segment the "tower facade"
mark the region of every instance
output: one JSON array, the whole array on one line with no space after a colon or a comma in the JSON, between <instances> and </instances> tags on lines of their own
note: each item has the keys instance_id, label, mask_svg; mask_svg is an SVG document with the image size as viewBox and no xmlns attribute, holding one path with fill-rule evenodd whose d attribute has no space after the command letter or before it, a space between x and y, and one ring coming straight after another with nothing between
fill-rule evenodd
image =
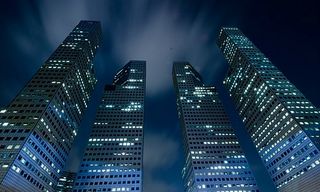
<instances>
[{"instance_id":1,"label":"tower facade","mask_svg":"<svg viewBox=\"0 0 320 192\"><path fill-rule=\"evenodd\" d=\"M239 144L233 129L227 115L219 98L215 87L205 86L199 74L189 63L183 62L175 62L173 68L173 79L177 97L177 101L178 115L183 134L185 154L185 165L182 172L186 192L242 191L243 192L259 192L258 187L242 150Z\"/></svg>"},{"instance_id":2,"label":"tower facade","mask_svg":"<svg viewBox=\"0 0 320 192\"><path fill-rule=\"evenodd\" d=\"M53 191L53 187L55 186L64 167L75 136L94 87L96 80L94 73L92 61L99 46L101 41L101 27L99 22L89 21L81 21L73 30L41 67L27 84L8 106L0 111L0 191Z\"/></svg>"},{"instance_id":3,"label":"tower facade","mask_svg":"<svg viewBox=\"0 0 320 192\"><path fill-rule=\"evenodd\" d=\"M72 172L64 171L61 175L57 184L56 189L55 187L55 192L72 192L73 187L76 176L76 173Z\"/></svg>"},{"instance_id":4,"label":"tower facade","mask_svg":"<svg viewBox=\"0 0 320 192\"><path fill-rule=\"evenodd\" d=\"M318 191L320 187L320 156L319 152L320 136L320 111L306 99L302 93L273 65L265 55L259 51L251 41L237 28L223 28L220 33L218 43L221 51L230 65L224 84L229 90L230 94L243 121L270 175L279 191Z\"/></svg>"},{"instance_id":5,"label":"tower facade","mask_svg":"<svg viewBox=\"0 0 320 192\"><path fill-rule=\"evenodd\" d=\"M142 186L143 145L144 109L146 66L145 61L130 61L116 74L112 85L106 85L104 95L97 111L96 117L88 143L74 186L74 192L105 191L127 191L142 192Z\"/></svg>"}]
</instances>

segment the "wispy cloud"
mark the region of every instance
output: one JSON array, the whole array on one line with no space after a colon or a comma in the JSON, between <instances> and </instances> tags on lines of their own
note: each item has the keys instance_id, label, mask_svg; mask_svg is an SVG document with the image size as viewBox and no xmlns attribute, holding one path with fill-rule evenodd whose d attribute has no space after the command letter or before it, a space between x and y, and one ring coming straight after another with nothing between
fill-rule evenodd
<instances>
[{"instance_id":1,"label":"wispy cloud","mask_svg":"<svg viewBox=\"0 0 320 192\"><path fill-rule=\"evenodd\" d=\"M219 59L217 64L217 60L213 60L214 52L219 53L211 37L219 30L215 28L209 30L204 15L199 14L194 19L186 18L182 11L170 6L166 3L157 5L157 8L149 11L147 20L144 14L134 14L128 13L128 18L133 16L138 18L133 18L131 22L127 22L126 25L122 25L115 29L114 36L114 51L118 58L124 62L133 58L143 59L147 60L147 91L148 95L155 95L161 92L167 91L172 84L171 72L172 66L172 62L178 60L185 60L191 62L199 70L203 70L206 65L217 66L221 63ZM129 12L142 12L147 10L134 10L134 8ZM220 71L212 70L218 73Z\"/></svg>"},{"instance_id":2,"label":"wispy cloud","mask_svg":"<svg viewBox=\"0 0 320 192\"><path fill-rule=\"evenodd\" d=\"M165 170L170 171L172 167L178 159L179 149L180 142L175 140L164 134L156 134L146 134L144 144L144 191L161 192L174 192L178 191L178 187L174 184L164 180L162 178L158 177L160 170Z\"/></svg>"},{"instance_id":3,"label":"wispy cloud","mask_svg":"<svg viewBox=\"0 0 320 192\"><path fill-rule=\"evenodd\" d=\"M118 69L131 59L142 59L147 61L147 93L151 96L168 90L171 85L171 74L172 62L176 60L186 60L192 63L200 71L209 66L212 71L218 74L222 61L216 58L218 51L214 43L218 30L219 26L213 24L220 23L222 18L214 16L208 24L208 15L204 14L195 15L191 18L187 16L184 10L169 1L159 1L151 3L143 0L139 1L122 1L115 3L111 1L95 1L94 5L91 1L80 0L74 1L58 1L54 3L47 1L42 2L40 9L41 18L50 43L55 47L60 43L65 36L80 19L87 19L100 20L103 25L103 32L111 37L103 43L112 48L107 50L109 51L101 54L108 55L112 54L115 59ZM114 67L100 65L98 70L107 70ZM212 66L216 66L214 71Z\"/></svg>"}]
</instances>

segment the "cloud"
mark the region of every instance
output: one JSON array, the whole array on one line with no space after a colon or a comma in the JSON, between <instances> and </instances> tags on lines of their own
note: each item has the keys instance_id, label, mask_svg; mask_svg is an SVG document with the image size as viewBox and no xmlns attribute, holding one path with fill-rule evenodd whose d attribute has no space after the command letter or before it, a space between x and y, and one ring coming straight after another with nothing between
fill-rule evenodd
<instances>
[{"instance_id":1,"label":"cloud","mask_svg":"<svg viewBox=\"0 0 320 192\"><path fill-rule=\"evenodd\" d=\"M138 1L117 1L117 3L110 1L96 1L94 2L83 0L73 0L68 2L62 1L58 1L54 3L47 1L42 2L40 6L40 13L48 39L52 47L56 47L73 27L82 19L100 20L103 26L104 40L103 44L111 48L102 53L108 59L109 55L113 55L115 65L99 65L99 71L104 71L116 68L120 68L128 61L134 59L147 60L147 94L151 96L167 91L172 84L171 71L173 61L180 60L185 60L190 62L200 71L204 70L206 66L210 66L212 73L219 73L221 62L215 58L219 52L214 42L218 31L218 26L213 24L218 22L222 18L214 17L208 22L208 15L201 13L191 17L185 14L185 10L170 1L148 1L144 0ZM216 70L212 70L212 66L216 66Z\"/></svg>"},{"instance_id":2,"label":"cloud","mask_svg":"<svg viewBox=\"0 0 320 192\"><path fill-rule=\"evenodd\" d=\"M145 135L144 146L145 144L144 153L145 154L144 161L144 168L147 169L153 170L159 168L166 167L170 167L176 159L178 151L179 145L179 143L171 138L163 134L152 134L150 133Z\"/></svg>"},{"instance_id":3,"label":"cloud","mask_svg":"<svg viewBox=\"0 0 320 192\"><path fill-rule=\"evenodd\" d=\"M161 192L176 192L178 187L168 181L162 179L158 177L159 170L166 170L170 171L170 168L174 165L178 158L179 151L179 147L180 143L177 141L164 134L149 133L145 135L144 146L144 191Z\"/></svg>"},{"instance_id":4,"label":"cloud","mask_svg":"<svg viewBox=\"0 0 320 192\"><path fill-rule=\"evenodd\" d=\"M39 5L40 11L40 17L44 26L45 32L49 42L53 48L56 48L64 39L79 21L84 19L89 18L89 14L86 12L88 11L86 7L87 4L85 0L70 0L68 1L58 1L54 3L50 1L41 1Z\"/></svg>"},{"instance_id":5,"label":"cloud","mask_svg":"<svg viewBox=\"0 0 320 192\"><path fill-rule=\"evenodd\" d=\"M131 59L143 59L147 60L147 94L152 96L167 91L172 84L171 71L173 61L180 60L185 60L191 62L198 70L202 70L212 57L214 50L216 47L214 43L208 44L211 35L213 35L206 24L204 15L198 15L193 21L189 21L181 11L170 7L168 4L164 3L159 5L149 13L147 19L141 18L133 18L134 22L130 22L125 25L121 25L120 28L115 28L114 38L114 52L117 57L124 62ZM135 17L137 14L127 13L129 17ZM221 63L210 63L213 65L218 65ZM131 10L131 12L139 12L136 10ZM143 17L143 14L138 15Z\"/></svg>"},{"instance_id":6,"label":"cloud","mask_svg":"<svg viewBox=\"0 0 320 192\"><path fill-rule=\"evenodd\" d=\"M144 191L151 192L181 192L178 188L178 187L173 184L168 183L161 180L156 180L152 178L153 177L149 175L145 175L144 178Z\"/></svg>"}]
</instances>

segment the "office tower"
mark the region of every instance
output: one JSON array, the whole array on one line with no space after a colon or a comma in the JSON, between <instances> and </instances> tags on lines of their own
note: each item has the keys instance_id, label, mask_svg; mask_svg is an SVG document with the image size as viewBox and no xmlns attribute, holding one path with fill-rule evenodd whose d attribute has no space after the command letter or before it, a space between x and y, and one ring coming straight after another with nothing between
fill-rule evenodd
<instances>
[{"instance_id":1,"label":"office tower","mask_svg":"<svg viewBox=\"0 0 320 192\"><path fill-rule=\"evenodd\" d=\"M142 192L142 186L143 149L144 106L146 69L145 61L129 61L115 76L112 85L106 85L104 94L101 102L97 110L96 117L83 159L76 180L74 188L74 192L105 191L127 191Z\"/></svg>"},{"instance_id":2,"label":"office tower","mask_svg":"<svg viewBox=\"0 0 320 192\"><path fill-rule=\"evenodd\" d=\"M45 63L41 67L27 84L6 108L0 111L0 191L53 191L53 187L56 185L60 175L66 163L66 160L85 110L96 82L93 67L92 60L101 41L101 28L99 22L89 21L81 21L58 47Z\"/></svg>"},{"instance_id":3,"label":"office tower","mask_svg":"<svg viewBox=\"0 0 320 192\"><path fill-rule=\"evenodd\" d=\"M61 175L59 179L58 183L55 189L55 192L72 192L72 190L76 176L76 173L72 172L64 171Z\"/></svg>"},{"instance_id":4,"label":"office tower","mask_svg":"<svg viewBox=\"0 0 320 192\"><path fill-rule=\"evenodd\" d=\"M269 60L264 54L260 52L250 40L237 28L223 28L220 33L218 43L221 50L230 65L227 75L224 82L229 91L239 113L267 169L279 191L318 191L320 187L320 168L319 164L320 156L319 152L320 122L320 111L313 106L303 95Z\"/></svg>"},{"instance_id":5,"label":"office tower","mask_svg":"<svg viewBox=\"0 0 320 192\"><path fill-rule=\"evenodd\" d=\"M227 115L219 98L215 87L205 86L199 74L189 63L183 62L175 62L173 68L173 79L177 97L178 116L182 130L185 150L185 165L182 172L186 192L216 192L228 191L255 192L259 191L252 173L249 167L246 159L237 139Z\"/></svg>"}]
</instances>

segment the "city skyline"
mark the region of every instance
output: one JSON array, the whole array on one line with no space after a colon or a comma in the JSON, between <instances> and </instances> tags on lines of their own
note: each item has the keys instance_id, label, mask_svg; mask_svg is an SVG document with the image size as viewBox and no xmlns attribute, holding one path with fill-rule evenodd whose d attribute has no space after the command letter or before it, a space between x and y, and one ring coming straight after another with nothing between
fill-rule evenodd
<instances>
[{"instance_id":1,"label":"city skyline","mask_svg":"<svg viewBox=\"0 0 320 192\"><path fill-rule=\"evenodd\" d=\"M201 73L205 84L217 85L222 101L230 118L241 145L254 172L258 173L256 180L262 191L270 191L269 184L265 183L265 173L254 149L237 114L227 92L222 84L228 65L216 45L219 30L223 26L240 28L273 62L285 75L316 107L320 106L317 88L319 65L319 49L317 45L319 41L319 22L318 1L288 3L282 2L275 3L270 1L262 2L248 1L223 3L218 1L183 1L142 1L138 2L124 1L98 1L94 3L80 0L67 2L61 1L49 2L31 1L31 3L23 2L2 2L0 23L3 27L0 38L2 43L1 53L0 78L1 85L0 106L5 107L31 78L40 66L80 20L98 20L102 22L103 43L98 52L95 61L96 74L98 81L91 100L88 104L88 109L78 133L75 146L71 153L72 160L68 167L72 170L76 170L80 163L93 122L95 111L100 101L105 84L112 81L112 77L123 64L133 59L147 60L147 84L145 105L146 117L144 166L145 172L145 190L157 192L164 191L182 191L183 187L180 172L183 166L183 158L180 129L177 119L174 93L171 76L172 62L176 60L187 61L194 64L195 69ZM158 153L153 153L156 148Z\"/></svg>"}]
</instances>

